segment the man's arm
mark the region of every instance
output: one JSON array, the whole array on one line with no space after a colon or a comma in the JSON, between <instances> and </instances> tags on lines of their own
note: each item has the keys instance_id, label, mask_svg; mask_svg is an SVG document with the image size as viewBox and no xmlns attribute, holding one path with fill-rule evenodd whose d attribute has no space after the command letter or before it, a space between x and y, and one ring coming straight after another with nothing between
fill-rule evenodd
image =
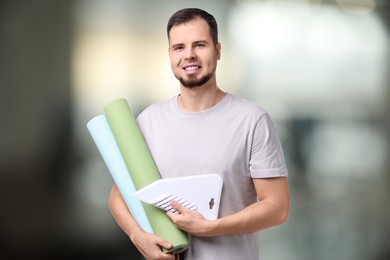
<instances>
[{"instance_id":1,"label":"man's arm","mask_svg":"<svg viewBox=\"0 0 390 260\"><path fill-rule=\"evenodd\" d=\"M256 232L257 231L285 223L288 218L290 205L289 200L288 182L287 177L278 177L274 178L262 178L252 179L259 199L259 201L234 214L210 221L206 219L200 214L187 209L173 201L172 206L178 210L181 214L176 213L167 213L177 227L196 236L216 236Z\"/></svg>"},{"instance_id":2,"label":"man's arm","mask_svg":"<svg viewBox=\"0 0 390 260\"><path fill-rule=\"evenodd\" d=\"M154 235L144 231L138 224L129 211L116 185L114 184L111 190L109 198L109 206L110 210L116 221L123 231L128 235L130 239L140 252L146 259L162 259L171 260L175 259L175 255L169 254L165 254L160 248L163 247L168 249L172 247L168 242Z\"/></svg>"}]
</instances>

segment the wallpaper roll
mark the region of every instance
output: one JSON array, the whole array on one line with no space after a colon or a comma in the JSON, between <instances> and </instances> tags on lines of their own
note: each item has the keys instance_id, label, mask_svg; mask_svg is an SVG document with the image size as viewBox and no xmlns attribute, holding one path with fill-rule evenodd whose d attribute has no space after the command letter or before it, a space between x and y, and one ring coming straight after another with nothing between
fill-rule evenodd
<instances>
[{"instance_id":1,"label":"wallpaper roll","mask_svg":"<svg viewBox=\"0 0 390 260\"><path fill-rule=\"evenodd\" d=\"M136 190L132 180L114 137L105 115L99 115L90 120L87 124L87 127L104 161L128 208L134 218L143 229L145 232L153 233L151 226L140 200L136 199L133 195Z\"/></svg>"},{"instance_id":2,"label":"wallpaper roll","mask_svg":"<svg viewBox=\"0 0 390 260\"><path fill-rule=\"evenodd\" d=\"M155 181L161 179L159 172L152 156L142 134L126 100L124 99L117 99L106 105L104 109L106 117L108 121L124 160L131 175L136 191ZM175 227L173 223L168 217L163 210L148 204L142 203L153 230L154 234L166 240L172 244L173 248L163 251L168 253L173 252L179 253L185 250L189 247L189 241L186 233Z\"/></svg>"}]
</instances>

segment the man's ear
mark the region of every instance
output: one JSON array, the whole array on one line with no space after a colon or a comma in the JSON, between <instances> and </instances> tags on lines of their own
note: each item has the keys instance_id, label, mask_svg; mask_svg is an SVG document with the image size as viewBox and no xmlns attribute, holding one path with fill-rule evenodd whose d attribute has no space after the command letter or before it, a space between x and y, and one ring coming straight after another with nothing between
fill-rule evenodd
<instances>
[{"instance_id":1,"label":"man's ear","mask_svg":"<svg viewBox=\"0 0 390 260\"><path fill-rule=\"evenodd\" d=\"M217 56L217 60L220 60L221 58L221 44L218 42L216 45Z\"/></svg>"}]
</instances>

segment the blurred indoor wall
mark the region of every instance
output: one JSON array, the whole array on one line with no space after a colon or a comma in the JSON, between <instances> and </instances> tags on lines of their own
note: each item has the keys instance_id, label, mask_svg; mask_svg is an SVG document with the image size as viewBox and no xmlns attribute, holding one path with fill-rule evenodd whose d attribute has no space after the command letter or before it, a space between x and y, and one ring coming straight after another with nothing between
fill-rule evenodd
<instances>
[{"instance_id":1,"label":"blurred indoor wall","mask_svg":"<svg viewBox=\"0 0 390 260\"><path fill-rule=\"evenodd\" d=\"M267 110L273 119L281 137L288 166L291 196L291 215L287 224L260 232L261 259L328 260L382 260L389 259L390 210L387 200L389 196L390 106L390 3L385 0L270 0L188 1L96 0L50 1L4 0L0 3L0 110L2 121L0 131L0 259L141 259L140 255L112 218L107 205L108 195L113 181L86 128L87 121L103 112L103 105L120 96L127 99L136 115L150 104L179 93L179 85L171 73L167 52L166 23L172 13L180 8L193 6L203 8L215 15L219 24L222 56L216 75L221 89L256 102Z\"/></svg>"}]
</instances>

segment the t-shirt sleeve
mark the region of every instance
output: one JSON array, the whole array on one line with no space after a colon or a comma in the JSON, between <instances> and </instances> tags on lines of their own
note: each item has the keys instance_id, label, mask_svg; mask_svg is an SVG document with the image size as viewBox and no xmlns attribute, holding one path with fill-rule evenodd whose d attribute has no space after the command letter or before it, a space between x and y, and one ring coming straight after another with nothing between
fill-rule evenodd
<instances>
[{"instance_id":1,"label":"t-shirt sleeve","mask_svg":"<svg viewBox=\"0 0 390 260\"><path fill-rule=\"evenodd\" d=\"M279 136L268 114L266 112L260 119L255 126L252 133L251 151L249 163L250 173L252 178L288 177L288 173Z\"/></svg>"}]
</instances>

